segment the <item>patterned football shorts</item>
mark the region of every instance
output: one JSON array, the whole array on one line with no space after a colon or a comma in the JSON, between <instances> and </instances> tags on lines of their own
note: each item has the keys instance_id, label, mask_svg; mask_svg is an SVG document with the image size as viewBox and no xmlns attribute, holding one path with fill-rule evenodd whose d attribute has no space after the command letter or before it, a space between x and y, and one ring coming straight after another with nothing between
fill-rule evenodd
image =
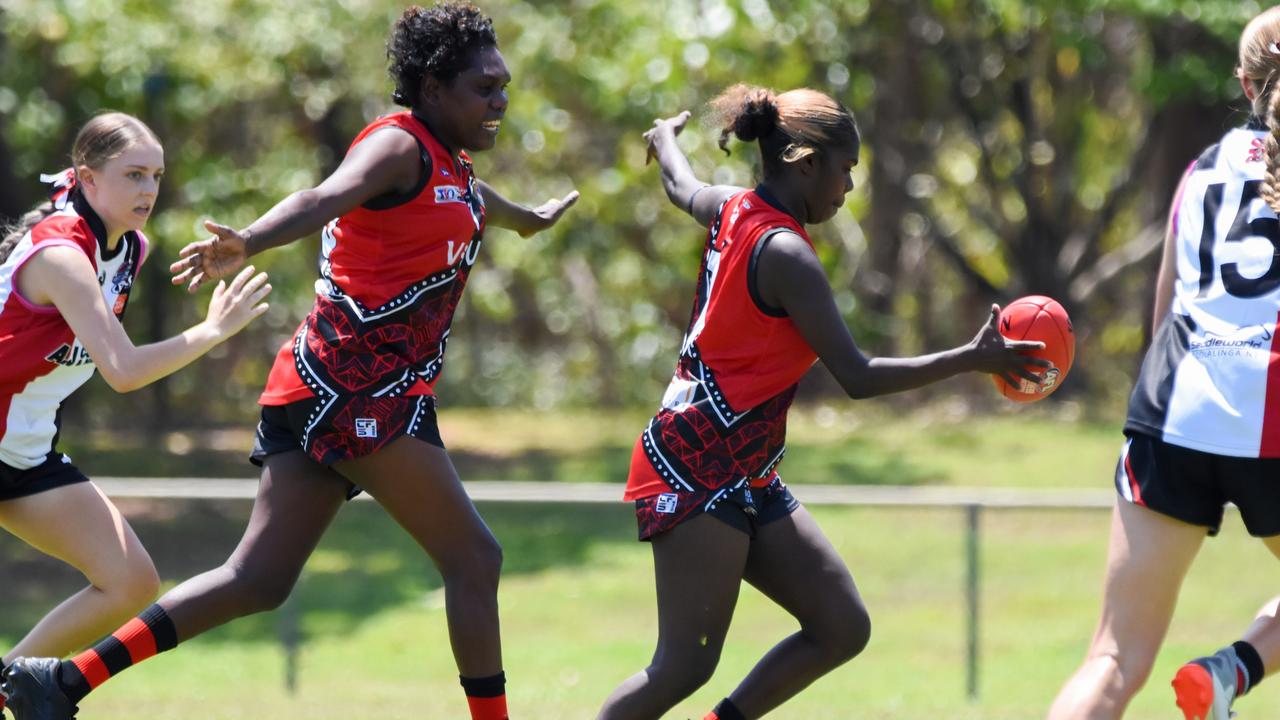
<instances>
[{"instance_id":1,"label":"patterned football shorts","mask_svg":"<svg viewBox=\"0 0 1280 720\"><path fill-rule=\"evenodd\" d=\"M754 538L758 528L787 516L801 506L776 474L770 483L752 488L746 480L718 490L674 491L635 500L640 540L646 541L704 513L709 514Z\"/></svg>"},{"instance_id":2,"label":"patterned football shorts","mask_svg":"<svg viewBox=\"0 0 1280 720\"><path fill-rule=\"evenodd\" d=\"M374 453L400 437L407 435L441 448L444 444L439 433L434 397L426 395L406 397L379 398L363 396L336 397L337 407L329 407L322 412L320 398L310 398L281 406L263 406L250 461L259 467L268 455L301 449L312 459L325 466ZM361 492L353 484L351 496Z\"/></svg>"}]
</instances>

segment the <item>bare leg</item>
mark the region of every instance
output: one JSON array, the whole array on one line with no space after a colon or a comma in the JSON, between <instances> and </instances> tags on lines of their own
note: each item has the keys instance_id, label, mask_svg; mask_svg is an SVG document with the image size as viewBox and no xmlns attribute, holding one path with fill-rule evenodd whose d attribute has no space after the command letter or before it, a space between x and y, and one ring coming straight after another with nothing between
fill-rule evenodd
<instances>
[{"instance_id":1,"label":"bare leg","mask_svg":"<svg viewBox=\"0 0 1280 720\"><path fill-rule=\"evenodd\" d=\"M345 500L347 483L339 475L311 460L299 450L267 456L258 492L247 528L237 548L222 566L187 580L168 592L158 601L173 623L181 642L236 618L276 608L286 600L308 558Z\"/></svg>"},{"instance_id":2,"label":"bare leg","mask_svg":"<svg viewBox=\"0 0 1280 720\"><path fill-rule=\"evenodd\" d=\"M368 456L335 464L337 470L369 492L430 556L444 580L446 609L452 650L461 675L475 678L491 676L502 671L497 592L502 559L502 549L472 504L445 450L406 435Z\"/></svg>"},{"instance_id":3,"label":"bare leg","mask_svg":"<svg viewBox=\"0 0 1280 720\"><path fill-rule=\"evenodd\" d=\"M1274 672L1280 664L1280 624L1277 620L1278 609L1280 609L1280 596L1270 599L1259 611L1254 620L1245 632L1242 639L1254 647L1263 661L1264 668L1268 675Z\"/></svg>"},{"instance_id":4,"label":"bare leg","mask_svg":"<svg viewBox=\"0 0 1280 720\"><path fill-rule=\"evenodd\" d=\"M660 626L657 647L650 666L620 684L607 699L598 716L598 720L654 720L707 682L715 670L736 604L751 542L747 535L708 515L702 515L652 539Z\"/></svg>"},{"instance_id":5,"label":"bare leg","mask_svg":"<svg viewBox=\"0 0 1280 720\"><path fill-rule=\"evenodd\" d=\"M84 574L90 585L60 604L43 618L4 658L10 660L23 656L62 656L82 648L116 627L154 599L159 589L159 579L150 557L125 519L100 489L91 483L80 483L0 503L0 525L35 548L76 568Z\"/></svg>"},{"instance_id":6,"label":"bare leg","mask_svg":"<svg viewBox=\"0 0 1280 720\"><path fill-rule=\"evenodd\" d=\"M1207 533L1204 527L1187 524L1125 501L1118 501L1113 518L1101 617L1084 663L1067 682L1053 703L1048 720L1114 720L1120 718L1132 698L1145 683L1172 616L1181 584Z\"/></svg>"},{"instance_id":7,"label":"bare leg","mask_svg":"<svg viewBox=\"0 0 1280 720\"><path fill-rule=\"evenodd\" d=\"M807 510L802 507L791 515L761 528L751 548L746 569L746 580L800 621L800 630L782 641L768 652L729 697L747 718L759 718L792 697L817 679L860 653L870 639L870 619L846 566Z\"/></svg>"}]
</instances>

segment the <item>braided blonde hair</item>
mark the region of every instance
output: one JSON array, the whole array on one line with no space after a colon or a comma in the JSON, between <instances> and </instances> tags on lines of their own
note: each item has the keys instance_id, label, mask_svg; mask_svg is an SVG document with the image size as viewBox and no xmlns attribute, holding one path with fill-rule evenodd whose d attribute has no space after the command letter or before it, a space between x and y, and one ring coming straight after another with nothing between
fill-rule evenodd
<instances>
[{"instance_id":1,"label":"braided blonde hair","mask_svg":"<svg viewBox=\"0 0 1280 720\"><path fill-rule=\"evenodd\" d=\"M1280 214L1280 92L1276 92L1276 87L1280 82L1280 7L1272 7L1253 18L1241 34L1237 77L1251 84L1256 93L1253 103L1253 114L1265 122L1269 132L1264 142L1266 153L1266 173L1259 193L1273 210Z\"/></svg>"}]
</instances>

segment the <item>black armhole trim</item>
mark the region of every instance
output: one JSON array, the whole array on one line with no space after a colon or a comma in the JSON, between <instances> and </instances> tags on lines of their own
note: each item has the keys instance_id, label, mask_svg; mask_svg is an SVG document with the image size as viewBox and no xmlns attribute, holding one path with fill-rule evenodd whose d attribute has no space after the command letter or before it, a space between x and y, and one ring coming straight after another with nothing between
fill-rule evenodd
<instances>
[{"instance_id":1,"label":"black armhole trim","mask_svg":"<svg viewBox=\"0 0 1280 720\"><path fill-rule=\"evenodd\" d=\"M433 166L430 155L426 147L417 136L410 133L416 142L419 149L422 166L419 180L412 189L403 193L390 192L379 195L363 203L361 207L368 210L379 211L391 209L406 204L418 197L430 182L433 170ZM387 128L398 127L389 124Z\"/></svg>"},{"instance_id":2,"label":"black armhole trim","mask_svg":"<svg viewBox=\"0 0 1280 720\"><path fill-rule=\"evenodd\" d=\"M757 280L757 267L759 258L764 248L773 237L783 232L789 232L790 228L780 227L767 230L756 243L750 258L747 273L747 285L749 294L753 302L760 311L766 315L773 317L782 318L789 317L785 309L774 307L765 303L759 294Z\"/></svg>"}]
</instances>

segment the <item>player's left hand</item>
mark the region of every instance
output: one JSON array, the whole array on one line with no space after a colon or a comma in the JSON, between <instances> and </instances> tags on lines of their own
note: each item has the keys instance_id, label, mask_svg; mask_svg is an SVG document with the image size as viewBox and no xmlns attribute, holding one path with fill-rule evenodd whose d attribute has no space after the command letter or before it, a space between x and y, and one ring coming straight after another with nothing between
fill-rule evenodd
<instances>
[{"instance_id":1,"label":"player's left hand","mask_svg":"<svg viewBox=\"0 0 1280 720\"><path fill-rule=\"evenodd\" d=\"M562 199L551 198L541 205L530 209L532 216L529 222L518 233L523 237L528 237L555 224L565 212L577 202L580 196L577 190L571 192Z\"/></svg>"}]
</instances>

